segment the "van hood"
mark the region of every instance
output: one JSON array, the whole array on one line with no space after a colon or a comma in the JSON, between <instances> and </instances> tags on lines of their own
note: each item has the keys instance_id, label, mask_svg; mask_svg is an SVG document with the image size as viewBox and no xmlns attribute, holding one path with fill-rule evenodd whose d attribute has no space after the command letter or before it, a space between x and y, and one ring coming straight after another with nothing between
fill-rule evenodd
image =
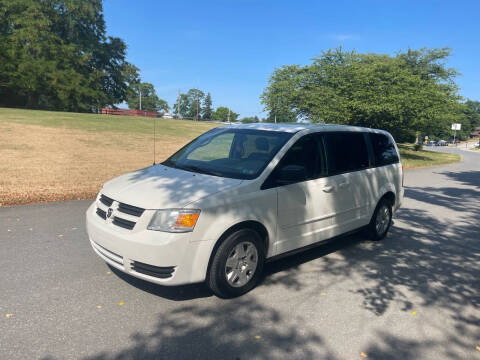
<instances>
[{"instance_id":1,"label":"van hood","mask_svg":"<svg viewBox=\"0 0 480 360\"><path fill-rule=\"evenodd\" d=\"M173 168L162 165L155 165L126 174L113 179L104 184L101 193L117 201L142 208L150 209L181 208L195 201L240 184L242 180L206 175Z\"/></svg>"}]
</instances>

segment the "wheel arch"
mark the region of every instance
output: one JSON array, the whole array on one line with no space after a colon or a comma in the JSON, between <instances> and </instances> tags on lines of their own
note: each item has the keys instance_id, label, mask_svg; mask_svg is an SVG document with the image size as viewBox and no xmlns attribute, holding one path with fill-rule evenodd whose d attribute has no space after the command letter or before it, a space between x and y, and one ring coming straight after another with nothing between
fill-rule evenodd
<instances>
[{"instance_id":1,"label":"wheel arch","mask_svg":"<svg viewBox=\"0 0 480 360\"><path fill-rule=\"evenodd\" d=\"M393 208L395 204L396 198L396 197L393 191L390 190L388 191L382 195L381 199L380 197L378 204L379 202L385 199L389 202L392 207Z\"/></svg>"},{"instance_id":2,"label":"wheel arch","mask_svg":"<svg viewBox=\"0 0 480 360\"><path fill-rule=\"evenodd\" d=\"M266 256L269 249L269 236L267 228L260 222L256 220L246 220L240 222L233 225L223 232L216 242L211 251L209 260L207 268L207 275L210 270L211 264L214 256L218 248L225 239L230 235L236 231L242 229L251 229L257 232L261 236L264 247L265 254Z\"/></svg>"}]
</instances>

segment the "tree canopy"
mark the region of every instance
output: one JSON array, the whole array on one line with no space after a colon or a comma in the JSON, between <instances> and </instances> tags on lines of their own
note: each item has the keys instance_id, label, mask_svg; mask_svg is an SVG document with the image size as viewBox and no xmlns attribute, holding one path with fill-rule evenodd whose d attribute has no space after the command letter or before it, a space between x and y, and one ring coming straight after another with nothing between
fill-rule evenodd
<instances>
[{"instance_id":1,"label":"tree canopy","mask_svg":"<svg viewBox=\"0 0 480 360\"><path fill-rule=\"evenodd\" d=\"M193 120L197 120L197 110L198 112L198 120L206 120L227 121L229 109L228 107L221 106L214 110L212 104L212 98L209 92L205 95L204 91L195 88L193 89L189 89L187 93L181 93L173 107L173 113L176 118L180 118ZM230 111L230 121L236 121L239 115L231 110ZM178 101L180 101L180 106L178 106ZM178 108L180 108L180 113L178 113Z\"/></svg>"},{"instance_id":2,"label":"tree canopy","mask_svg":"<svg viewBox=\"0 0 480 360\"><path fill-rule=\"evenodd\" d=\"M212 119L213 110L212 105L212 100L211 95L212 94L208 93L203 100L202 108L201 111L201 115L202 119L208 120Z\"/></svg>"},{"instance_id":3,"label":"tree canopy","mask_svg":"<svg viewBox=\"0 0 480 360\"><path fill-rule=\"evenodd\" d=\"M256 123L260 122L260 118L259 120L258 116L254 116L252 117L244 117L238 120L241 122L244 123Z\"/></svg>"},{"instance_id":4,"label":"tree canopy","mask_svg":"<svg viewBox=\"0 0 480 360\"><path fill-rule=\"evenodd\" d=\"M379 128L387 130L400 140L413 139L417 132L428 134L437 133L450 127L450 123L459 122L471 127L465 116L465 107L462 103L454 80L457 73L454 69L446 67L445 62L450 53L449 48L409 50L394 56L378 54L360 54L354 51L345 51L338 48L324 52L320 57L314 58L312 63L306 66L290 65L275 69L260 99L269 113L268 120L272 121L275 115L278 122L302 119L314 122L336 123Z\"/></svg>"},{"instance_id":5,"label":"tree canopy","mask_svg":"<svg viewBox=\"0 0 480 360\"><path fill-rule=\"evenodd\" d=\"M1 0L0 5L0 105L73 111L91 111L106 105L113 105L124 101L129 83L138 77L138 69L126 61L126 44L119 38L107 36L101 0Z\"/></svg>"},{"instance_id":6,"label":"tree canopy","mask_svg":"<svg viewBox=\"0 0 480 360\"><path fill-rule=\"evenodd\" d=\"M191 89L185 94L180 94L180 97L175 104L173 108L174 110L174 116L180 118L197 119L197 110L198 112L198 119L201 120L202 110L202 104L204 100L205 96L204 92L198 89ZM180 114L178 114L178 102L180 99Z\"/></svg>"},{"instance_id":7,"label":"tree canopy","mask_svg":"<svg viewBox=\"0 0 480 360\"><path fill-rule=\"evenodd\" d=\"M232 122L236 121L239 116L240 115L234 112L230 109L228 107L220 106L215 110L213 114L212 119L218 121L228 121L229 118L231 122Z\"/></svg>"},{"instance_id":8,"label":"tree canopy","mask_svg":"<svg viewBox=\"0 0 480 360\"><path fill-rule=\"evenodd\" d=\"M169 108L168 104L164 99L159 99L156 93L153 85L145 82L146 83L135 83L130 86L127 95L126 101L130 109L134 109L154 111L160 111L162 110L167 111ZM141 109L140 106L140 93L141 95Z\"/></svg>"}]
</instances>

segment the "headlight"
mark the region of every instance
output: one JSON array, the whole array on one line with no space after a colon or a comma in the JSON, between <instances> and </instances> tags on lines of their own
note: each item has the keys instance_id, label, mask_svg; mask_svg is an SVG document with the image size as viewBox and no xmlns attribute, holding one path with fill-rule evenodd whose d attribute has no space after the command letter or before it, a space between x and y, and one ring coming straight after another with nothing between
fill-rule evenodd
<instances>
[{"instance_id":1,"label":"headlight","mask_svg":"<svg viewBox=\"0 0 480 360\"><path fill-rule=\"evenodd\" d=\"M193 230L200 214L200 210L196 209L166 209L164 210L157 210L151 220L147 228L150 230L170 232L188 232Z\"/></svg>"}]
</instances>

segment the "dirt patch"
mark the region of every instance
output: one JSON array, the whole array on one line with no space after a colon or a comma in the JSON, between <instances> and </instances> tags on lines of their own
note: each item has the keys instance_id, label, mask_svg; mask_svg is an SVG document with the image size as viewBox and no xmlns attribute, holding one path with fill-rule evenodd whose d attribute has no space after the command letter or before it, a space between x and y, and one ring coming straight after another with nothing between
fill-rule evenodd
<instances>
[{"instance_id":1,"label":"dirt patch","mask_svg":"<svg viewBox=\"0 0 480 360\"><path fill-rule=\"evenodd\" d=\"M0 206L38 202L94 198L104 182L123 173L151 165L153 161L153 142L152 135L134 134L111 132L97 132L10 123L0 123ZM156 153L157 161L164 159L186 143L189 139L162 135L161 130L157 135Z\"/></svg>"}]
</instances>

